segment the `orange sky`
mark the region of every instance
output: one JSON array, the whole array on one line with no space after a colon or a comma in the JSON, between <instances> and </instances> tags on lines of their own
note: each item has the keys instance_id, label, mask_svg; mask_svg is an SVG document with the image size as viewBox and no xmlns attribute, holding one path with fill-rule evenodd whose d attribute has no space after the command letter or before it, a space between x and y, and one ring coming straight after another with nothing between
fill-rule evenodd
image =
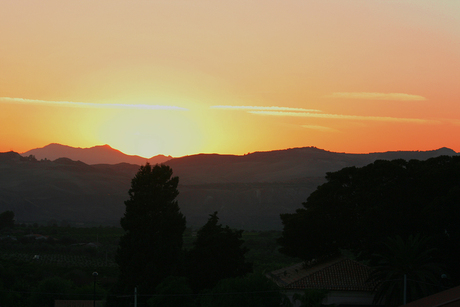
<instances>
[{"instance_id":1,"label":"orange sky","mask_svg":"<svg viewBox=\"0 0 460 307\"><path fill-rule=\"evenodd\" d=\"M403 1L331 1L327 0L257 1L97 0L2 0L0 14L0 152L12 150L20 152L54 143L83 147L107 144L126 153L149 157L159 154L178 156L199 153L219 153L242 154L250 152L310 146L341 152L360 153L394 150L427 150L448 147L460 152L460 1Z\"/></svg>"}]
</instances>

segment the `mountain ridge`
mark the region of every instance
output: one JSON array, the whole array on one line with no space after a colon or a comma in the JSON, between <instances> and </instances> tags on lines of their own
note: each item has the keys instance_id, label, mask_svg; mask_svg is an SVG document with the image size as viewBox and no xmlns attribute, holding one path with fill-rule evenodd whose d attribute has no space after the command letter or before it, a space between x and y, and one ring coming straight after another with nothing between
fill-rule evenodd
<instances>
[{"instance_id":1,"label":"mountain ridge","mask_svg":"<svg viewBox=\"0 0 460 307\"><path fill-rule=\"evenodd\" d=\"M147 159L136 155L128 155L118 150L113 148L109 145L99 145L87 148L73 147L56 143L52 143L40 148L36 148L25 152L20 155L25 156L33 155L40 160L42 159L55 160L59 158L67 158L78 161L81 161L87 164L111 164L126 163L142 165L148 162L152 164L162 163L172 158L171 156L159 155Z\"/></svg>"},{"instance_id":2,"label":"mountain ridge","mask_svg":"<svg viewBox=\"0 0 460 307\"><path fill-rule=\"evenodd\" d=\"M446 155L453 155L458 153L451 149L446 147L442 147L437 149L422 151L418 150L412 151L392 151L361 153L356 153L336 152L318 148L314 146L298 147L265 151L257 151L242 155L232 154L203 153L188 155L173 158L173 157L160 154L150 158L146 158L136 155L128 155L119 150L114 148L107 144L103 145L98 145L86 148L74 147L57 143L51 143L43 147L32 149L20 154L24 156L34 155L38 160L45 159L54 160L60 158L67 158L77 161L81 161L87 164L111 164L126 163L142 165L149 161L150 164L163 163L172 159L199 159L204 157L208 160L212 157L220 158L226 157L262 156L265 154L271 154L282 153L288 151L309 151L309 153L326 154L326 153L348 155L363 156L367 155L380 157L379 156L387 157L390 155L399 156L414 153L424 153L428 156L434 152Z\"/></svg>"},{"instance_id":3,"label":"mountain ridge","mask_svg":"<svg viewBox=\"0 0 460 307\"><path fill-rule=\"evenodd\" d=\"M363 166L379 159L387 160L402 159L408 160L413 159L425 160L429 158L441 155L457 155L455 151L445 148L427 151L404 151L361 154L338 153L312 147L301 147L265 152L255 152L240 156L234 155L202 154L174 158L164 163L171 166L174 172L182 181L195 184L222 183L271 182L281 182L302 180L306 177L324 177L327 172L335 171L348 166Z\"/></svg>"},{"instance_id":4,"label":"mountain ridge","mask_svg":"<svg viewBox=\"0 0 460 307\"><path fill-rule=\"evenodd\" d=\"M267 152L257 152L241 156L231 155L203 154L173 158L163 163L173 168L173 176L179 176L179 205L186 218L189 226L198 227L204 224L211 213L218 211L221 222L232 227L243 229L281 229L279 214L284 213L295 212L314 190L325 181L326 173L352 166L361 167L377 160L412 159L424 160L441 155L458 155L455 151L445 148L428 151L406 151L365 154L351 154L330 152L313 147L305 147ZM0 153L0 211L13 210L17 221L38 222L45 222L52 219L78 222L117 225L124 212L124 201L128 199L128 192L131 180L139 169L139 164L120 163L116 164L89 164L67 158L60 158L53 160L38 160L30 156L25 156L12 152Z\"/></svg>"}]
</instances>

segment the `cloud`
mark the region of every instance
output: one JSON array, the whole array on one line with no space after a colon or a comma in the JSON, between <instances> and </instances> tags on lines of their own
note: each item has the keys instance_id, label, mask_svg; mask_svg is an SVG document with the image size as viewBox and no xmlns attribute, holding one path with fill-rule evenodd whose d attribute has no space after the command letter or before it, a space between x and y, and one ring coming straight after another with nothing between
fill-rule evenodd
<instances>
[{"instance_id":1,"label":"cloud","mask_svg":"<svg viewBox=\"0 0 460 307\"><path fill-rule=\"evenodd\" d=\"M4 97L0 97L0 102L9 103L32 104L38 104L54 106L74 107L85 108L91 108L114 109L135 109L158 110L189 110L181 107L174 106L160 105L136 104L129 104L99 103L71 102L67 101L53 101L30 99L18 98Z\"/></svg>"},{"instance_id":2,"label":"cloud","mask_svg":"<svg viewBox=\"0 0 460 307\"><path fill-rule=\"evenodd\" d=\"M266 111L249 111L249 113L258 115L273 116L284 116L299 117L316 118L331 119L354 120L381 121L384 122L402 122L423 124L430 123L437 123L437 121L421 119L409 118L382 117L372 116L343 115L339 114L309 113L311 112L288 112Z\"/></svg>"},{"instance_id":3,"label":"cloud","mask_svg":"<svg viewBox=\"0 0 460 307\"><path fill-rule=\"evenodd\" d=\"M296 112L294 111L307 112L322 112L319 110L314 109L294 108L289 107L267 106L238 106L222 105L218 105L216 106L212 106L209 108L218 109L235 110L256 111L289 111Z\"/></svg>"},{"instance_id":4,"label":"cloud","mask_svg":"<svg viewBox=\"0 0 460 307\"><path fill-rule=\"evenodd\" d=\"M460 126L460 120L454 119L447 119L444 121L452 125L456 126Z\"/></svg>"},{"instance_id":5,"label":"cloud","mask_svg":"<svg viewBox=\"0 0 460 307\"><path fill-rule=\"evenodd\" d=\"M334 98L357 99L380 100L410 101L422 101L427 100L425 97L417 95L406 94L402 93L385 93L363 92L337 92L330 95L325 96L325 98Z\"/></svg>"},{"instance_id":6,"label":"cloud","mask_svg":"<svg viewBox=\"0 0 460 307\"><path fill-rule=\"evenodd\" d=\"M329 114L321 113L321 110L312 109L296 108L272 106L241 106L218 105L209 107L214 109L237 110L241 110L251 114L267 116L281 116L313 118L351 120L370 121L393 122L401 122L422 124L433 123L438 123L438 121L422 119L412 118L385 117L373 116L344 115L340 114ZM320 126L307 126L304 128L320 129ZM322 127L323 131L328 127ZM401 96L406 94L397 94ZM346 92L341 94L347 94Z\"/></svg>"},{"instance_id":7,"label":"cloud","mask_svg":"<svg viewBox=\"0 0 460 307\"><path fill-rule=\"evenodd\" d=\"M337 132L338 130L329 127L314 125L302 125L301 127L309 129L321 131L328 132Z\"/></svg>"}]
</instances>

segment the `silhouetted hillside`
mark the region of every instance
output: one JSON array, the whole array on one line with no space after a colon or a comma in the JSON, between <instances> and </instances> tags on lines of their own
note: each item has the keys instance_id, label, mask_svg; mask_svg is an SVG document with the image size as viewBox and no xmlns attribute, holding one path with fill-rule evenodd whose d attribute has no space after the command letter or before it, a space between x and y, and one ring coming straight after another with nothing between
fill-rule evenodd
<instances>
[{"instance_id":1,"label":"silhouetted hillside","mask_svg":"<svg viewBox=\"0 0 460 307\"><path fill-rule=\"evenodd\" d=\"M30 150L22 154L24 156L34 155L39 160L44 159L53 160L64 157L77 161L81 161L87 164L113 164L122 163L139 164L137 165L145 164L147 161L152 164L162 163L172 158L171 156L158 155L148 159L134 155L127 155L118 150L112 148L108 145L97 146L89 148L78 148L57 144L50 144L44 147Z\"/></svg>"},{"instance_id":2,"label":"silhouetted hillside","mask_svg":"<svg viewBox=\"0 0 460 307\"><path fill-rule=\"evenodd\" d=\"M203 154L172 159L165 163L173 167L174 175L179 176L179 206L186 217L189 226L198 227L204 224L211 213L218 211L222 223L245 229L281 229L279 213L294 212L320 184L324 183L326 172L335 171L348 166L364 166L378 159L425 159L441 155L455 155L455 152L445 148L433 151L419 152L395 152L364 154L350 154L330 152L312 147L265 152L258 152L242 156ZM76 222L93 222L117 225L124 212L124 202L127 198L131 180L138 170L139 165L125 163L117 164L98 164L92 165L66 158L60 158L53 161L47 160L38 160L12 152L0 153L0 211L14 210L16 219L21 222L26 221L70 220Z\"/></svg>"},{"instance_id":3,"label":"silhouetted hillside","mask_svg":"<svg viewBox=\"0 0 460 307\"><path fill-rule=\"evenodd\" d=\"M297 181L307 178L316 177L324 178L326 172L335 171L348 166L363 166L379 159L385 160L402 159L408 160L413 159L423 160L442 155L457 155L452 149L443 148L431 151L412 151L408 152L402 151L365 154L358 154L336 153L312 147L306 147L264 152L256 152L242 156L209 154L202 154L172 159L164 163L172 167L174 173L180 177L182 182L187 182L187 184L222 183L278 182Z\"/></svg>"}]
</instances>

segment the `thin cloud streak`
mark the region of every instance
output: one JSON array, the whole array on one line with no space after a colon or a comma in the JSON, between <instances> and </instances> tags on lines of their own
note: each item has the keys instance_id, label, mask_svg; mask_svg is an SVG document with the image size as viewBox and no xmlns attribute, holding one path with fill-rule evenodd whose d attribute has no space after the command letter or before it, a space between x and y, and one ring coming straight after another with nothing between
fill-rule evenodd
<instances>
[{"instance_id":1,"label":"thin cloud streak","mask_svg":"<svg viewBox=\"0 0 460 307\"><path fill-rule=\"evenodd\" d=\"M294 108L289 107L267 106L238 106L222 105L218 105L216 106L212 106L209 108L217 109L236 110L257 111L287 111L312 112L322 112L319 110L314 109Z\"/></svg>"},{"instance_id":2,"label":"thin cloud streak","mask_svg":"<svg viewBox=\"0 0 460 307\"><path fill-rule=\"evenodd\" d=\"M283 112L261 111L249 111L249 113L258 115L273 116L284 116L299 117L318 118L331 119L354 120L381 121L388 122L403 122L423 124L432 123L438 123L438 121L428 120L422 119L402 118L386 117L364 116L351 115L331 114L323 114L303 112Z\"/></svg>"},{"instance_id":3,"label":"thin cloud streak","mask_svg":"<svg viewBox=\"0 0 460 307\"><path fill-rule=\"evenodd\" d=\"M351 99L357 99L380 100L385 100L406 101L423 101L428 100L424 97L419 95L414 95L402 93L386 93L364 92L337 92L323 97L328 98Z\"/></svg>"},{"instance_id":4,"label":"thin cloud streak","mask_svg":"<svg viewBox=\"0 0 460 307\"><path fill-rule=\"evenodd\" d=\"M92 108L115 109L131 109L164 110L189 110L181 107L174 106L158 105L134 104L117 104L109 103L105 104L93 103L75 102L63 101L51 101L31 99L18 98L4 97L0 97L0 102L9 103L34 104L38 104L54 106L72 107L85 108Z\"/></svg>"},{"instance_id":5,"label":"thin cloud streak","mask_svg":"<svg viewBox=\"0 0 460 307\"><path fill-rule=\"evenodd\" d=\"M338 130L329 127L314 125L302 125L301 127L308 129L316 130L320 131L329 132L338 132Z\"/></svg>"}]
</instances>

